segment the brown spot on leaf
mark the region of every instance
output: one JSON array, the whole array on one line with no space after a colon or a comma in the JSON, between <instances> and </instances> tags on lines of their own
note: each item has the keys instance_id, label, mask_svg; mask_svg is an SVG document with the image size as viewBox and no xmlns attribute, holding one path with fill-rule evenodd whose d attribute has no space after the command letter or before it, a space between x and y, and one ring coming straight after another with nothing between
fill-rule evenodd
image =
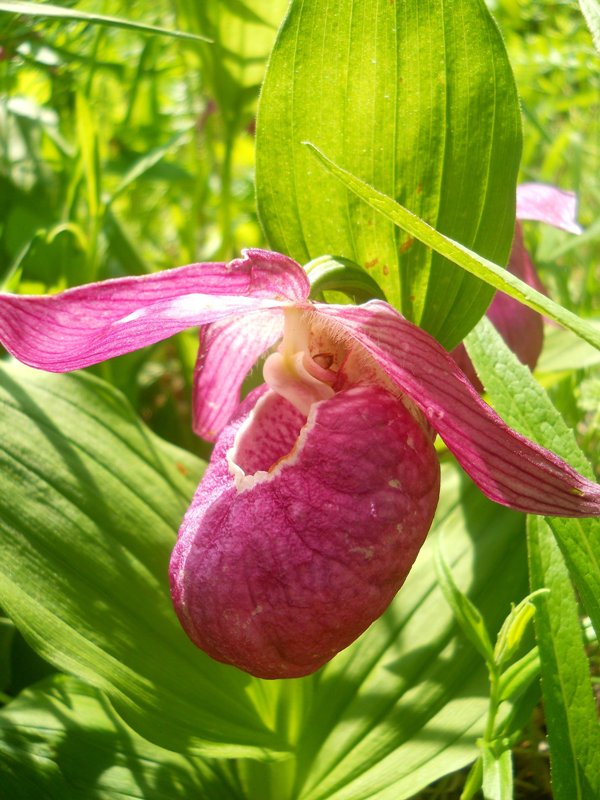
<instances>
[{"instance_id":1,"label":"brown spot on leaf","mask_svg":"<svg viewBox=\"0 0 600 800\"><path fill-rule=\"evenodd\" d=\"M404 254L405 253L410 249L414 242L414 238L410 237L404 242L402 244L399 249L400 254Z\"/></svg>"}]
</instances>

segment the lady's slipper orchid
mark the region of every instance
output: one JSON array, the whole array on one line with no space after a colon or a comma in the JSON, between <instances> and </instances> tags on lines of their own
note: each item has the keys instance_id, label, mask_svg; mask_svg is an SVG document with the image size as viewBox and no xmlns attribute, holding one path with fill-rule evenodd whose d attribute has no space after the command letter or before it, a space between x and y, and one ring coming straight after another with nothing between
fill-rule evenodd
<instances>
[{"instance_id":1,"label":"lady's slipper orchid","mask_svg":"<svg viewBox=\"0 0 600 800\"><path fill-rule=\"evenodd\" d=\"M535 183L526 183L517 186L517 201L515 235L507 269L519 278L537 290L545 293L545 288L524 245L521 220L531 220L540 221L574 234L582 233L576 221L576 195L572 192L564 191L550 185ZM497 292L486 313L508 346L523 363L533 370L537 363L543 347L544 332L543 319L541 315L502 292ZM479 391L484 390L464 346L460 344L452 354L458 364Z\"/></svg>"},{"instance_id":2,"label":"lady's slipper orchid","mask_svg":"<svg viewBox=\"0 0 600 800\"><path fill-rule=\"evenodd\" d=\"M213 657L265 678L294 677L312 672L353 641L385 609L405 579L430 527L438 498L439 466L432 442L436 430L480 488L495 501L529 513L569 516L600 515L600 487L581 476L562 460L507 427L481 399L442 346L384 302L375 300L360 306L337 306L309 302L309 283L302 268L284 255L251 249L232 263L196 264L149 276L111 280L44 297L0 295L0 340L13 355L34 367L54 371L74 370L152 343L190 326L202 326L195 389L195 428L201 436L217 440L210 464L182 524L169 569L175 609L191 640ZM253 363L281 340L264 364L265 384L239 404L240 384Z\"/></svg>"}]
</instances>

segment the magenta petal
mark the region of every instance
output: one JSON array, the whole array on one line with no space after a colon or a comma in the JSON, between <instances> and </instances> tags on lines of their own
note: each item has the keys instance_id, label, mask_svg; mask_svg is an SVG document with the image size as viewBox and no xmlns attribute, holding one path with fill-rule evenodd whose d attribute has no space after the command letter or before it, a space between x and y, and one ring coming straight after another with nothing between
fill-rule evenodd
<instances>
[{"instance_id":1,"label":"magenta petal","mask_svg":"<svg viewBox=\"0 0 600 800\"><path fill-rule=\"evenodd\" d=\"M234 413L239 403L240 388L244 379L258 358L281 337L283 329L283 316L279 310L254 313L204 326L200 333L200 347L194 375L194 429L197 434L208 441L214 440L222 428Z\"/></svg>"},{"instance_id":2,"label":"magenta petal","mask_svg":"<svg viewBox=\"0 0 600 800\"><path fill-rule=\"evenodd\" d=\"M182 525L170 568L172 596L177 613L190 638L212 657L263 678L297 677L313 672L361 634L384 611L403 582L430 527L439 491L439 463L430 439L401 402L379 386L352 387L314 406L307 422L289 402L272 392L257 391L242 404L240 416L226 427L217 442L210 465Z\"/></svg>"},{"instance_id":3,"label":"magenta petal","mask_svg":"<svg viewBox=\"0 0 600 800\"><path fill-rule=\"evenodd\" d=\"M319 305L320 313L341 323L347 332L371 355L391 381L419 405L430 423L482 491L494 501L528 513L561 516L600 516L600 486L587 480L554 454L530 441L507 426L489 406L484 403L447 352L428 334L403 318L391 307L380 301L372 301L361 307Z\"/></svg>"},{"instance_id":4,"label":"magenta petal","mask_svg":"<svg viewBox=\"0 0 600 800\"><path fill-rule=\"evenodd\" d=\"M488 317L502 336L508 346L523 363L533 370L539 358L543 345L543 319L538 313L502 292L497 292L487 312ZM524 245L521 228L518 222L515 231L515 236L508 266L509 271L539 291L545 293L545 289L539 278L529 255Z\"/></svg>"},{"instance_id":5,"label":"magenta petal","mask_svg":"<svg viewBox=\"0 0 600 800\"><path fill-rule=\"evenodd\" d=\"M575 193L561 190L553 186L539 183L524 183L517 186L517 208L516 215L518 220L532 220L541 221L575 234L583 232L576 220L576 211L577 201Z\"/></svg>"},{"instance_id":6,"label":"magenta petal","mask_svg":"<svg viewBox=\"0 0 600 800\"><path fill-rule=\"evenodd\" d=\"M508 346L523 363L533 370L537 363L543 347L544 333L543 319L538 313L502 292L497 291L486 313ZM509 261L508 270L534 288L545 294L546 290L538 276L530 257L524 245L521 226L517 221L515 235ZM462 342L452 352L453 359L478 391L483 391L483 387Z\"/></svg>"},{"instance_id":7,"label":"magenta petal","mask_svg":"<svg viewBox=\"0 0 600 800\"><path fill-rule=\"evenodd\" d=\"M285 256L261 250L249 250L240 258L228 263L196 264L142 277L117 279L75 288L53 296L24 296L0 294L0 342L16 357L29 365L50 371L62 372L80 368L125 353L166 338L183 329L209 323L232 315L304 300L309 292L308 281L301 267Z\"/></svg>"}]
</instances>

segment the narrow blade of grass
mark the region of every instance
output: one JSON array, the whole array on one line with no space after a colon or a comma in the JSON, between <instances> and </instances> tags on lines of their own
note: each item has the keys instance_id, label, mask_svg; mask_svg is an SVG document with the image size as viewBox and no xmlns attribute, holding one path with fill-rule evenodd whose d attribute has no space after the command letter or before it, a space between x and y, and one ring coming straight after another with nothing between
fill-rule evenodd
<instances>
[{"instance_id":1,"label":"narrow blade of grass","mask_svg":"<svg viewBox=\"0 0 600 800\"><path fill-rule=\"evenodd\" d=\"M118 17L86 12L57 5L36 3L25 0L3 0L0 4L0 12L48 18L55 18L67 21L76 21L134 30L147 34L155 34L196 41L212 42L205 37L181 31L175 31Z\"/></svg>"},{"instance_id":2,"label":"narrow blade of grass","mask_svg":"<svg viewBox=\"0 0 600 800\"><path fill-rule=\"evenodd\" d=\"M339 179L347 188L399 227L423 243L490 285L571 330L600 350L600 334L593 326L526 284L503 268L440 233L400 204L334 163L313 144L305 141L306 145L329 172Z\"/></svg>"}]
</instances>

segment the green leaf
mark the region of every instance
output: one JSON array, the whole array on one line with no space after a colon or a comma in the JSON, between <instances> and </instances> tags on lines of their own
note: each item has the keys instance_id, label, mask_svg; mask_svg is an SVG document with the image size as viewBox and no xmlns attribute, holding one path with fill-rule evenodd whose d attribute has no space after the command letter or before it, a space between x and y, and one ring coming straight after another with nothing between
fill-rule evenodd
<instances>
[{"instance_id":1,"label":"green leaf","mask_svg":"<svg viewBox=\"0 0 600 800\"><path fill-rule=\"evenodd\" d=\"M482 787L485 800L513 800L513 787L512 756L510 748L496 754L492 748L485 746L483 750L482 760L483 772Z\"/></svg>"},{"instance_id":2,"label":"green leaf","mask_svg":"<svg viewBox=\"0 0 600 800\"><path fill-rule=\"evenodd\" d=\"M464 593L459 590L444 559L440 548L436 553L435 566L438 579L443 593L464 633L483 658L487 665L493 666L494 661L494 654L488 632L484 621L479 611Z\"/></svg>"},{"instance_id":3,"label":"green leaf","mask_svg":"<svg viewBox=\"0 0 600 800\"><path fill-rule=\"evenodd\" d=\"M0 12L47 18L55 18L67 21L76 21L134 30L146 34L158 34L183 39L206 42L210 41L205 37L181 31L174 31L122 18L86 12L67 7L45 3L28 2L24 0L0 0Z\"/></svg>"},{"instance_id":4,"label":"green leaf","mask_svg":"<svg viewBox=\"0 0 600 800\"><path fill-rule=\"evenodd\" d=\"M596 0L579 0L579 4L581 8L582 12L585 17L593 39L596 48L600 53L600 3Z\"/></svg>"},{"instance_id":5,"label":"green leaf","mask_svg":"<svg viewBox=\"0 0 600 800\"><path fill-rule=\"evenodd\" d=\"M557 800L594 800L600 796L600 729L589 674L589 666L583 648L583 641L577 606L564 560L550 529L543 519L531 516L528 520L528 535L531 583L533 588L549 587L551 593L535 598L536 610L535 623L541 660L541 670L545 712L550 746L553 784L553 797Z\"/></svg>"},{"instance_id":6,"label":"green leaf","mask_svg":"<svg viewBox=\"0 0 600 800\"><path fill-rule=\"evenodd\" d=\"M594 477L590 466L578 447L574 434L553 405L548 395L507 347L489 320L483 319L467 338L466 345L481 380L496 409L506 422L523 434L554 451L592 481ZM600 520L551 518L549 522L560 546L583 602L596 630L600 632Z\"/></svg>"},{"instance_id":7,"label":"green leaf","mask_svg":"<svg viewBox=\"0 0 600 800\"><path fill-rule=\"evenodd\" d=\"M482 757L479 757L473 764L465 782L460 796L460 800L472 800L479 792L481 790L483 777L483 770Z\"/></svg>"},{"instance_id":8,"label":"green leaf","mask_svg":"<svg viewBox=\"0 0 600 800\"><path fill-rule=\"evenodd\" d=\"M0 693L3 693L7 688L9 684L11 676L11 652L15 629L13 623L6 617L0 615Z\"/></svg>"},{"instance_id":9,"label":"green leaf","mask_svg":"<svg viewBox=\"0 0 600 800\"><path fill-rule=\"evenodd\" d=\"M310 140L361 179L396 200L440 230L499 263L507 262L514 230L516 177L520 153L520 116L512 74L502 40L483 2L476 0L404 0L305 0L293 3L273 49L259 104L256 164L257 198L260 218L272 246L304 263L325 253L336 253L369 270L391 303L449 347L458 343L483 313L492 295L490 289L452 265L446 258L414 241L414 234L400 231L330 177L317 170L302 142Z\"/></svg>"},{"instance_id":10,"label":"green leaf","mask_svg":"<svg viewBox=\"0 0 600 800\"><path fill-rule=\"evenodd\" d=\"M261 717L249 692L256 681L236 670L216 663L192 645L181 628L171 606L168 585L168 561L177 530L202 470L202 463L184 451L162 442L142 425L117 391L88 375L55 376L6 362L0 370L0 604L32 645L47 661L107 692L119 714L141 735L169 749L223 755L258 755L286 751L289 745L283 735Z\"/></svg>"},{"instance_id":11,"label":"green leaf","mask_svg":"<svg viewBox=\"0 0 600 800\"><path fill-rule=\"evenodd\" d=\"M77 138L85 183L89 218L93 221L99 214L100 205L101 179L97 134L97 126L93 118L91 109L84 94L79 92L76 99L76 114Z\"/></svg>"},{"instance_id":12,"label":"green leaf","mask_svg":"<svg viewBox=\"0 0 600 800\"><path fill-rule=\"evenodd\" d=\"M365 202L402 229L410 233L415 238L491 286L502 291L531 308L549 317L575 333L600 350L600 332L595 325L580 318L531 287L495 263L442 234L404 207L339 166L312 144L306 141L307 146L330 173Z\"/></svg>"},{"instance_id":13,"label":"green leaf","mask_svg":"<svg viewBox=\"0 0 600 800\"><path fill-rule=\"evenodd\" d=\"M536 368L537 373L568 371L576 369L581 369L600 364L600 350L593 347L567 330L546 326L544 333L544 347ZM587 320L588 324L593 325L600 333L600 322L593 320Z\"/></svg>"},{"instance_id":14,"label":"green leaf","mask_svg":"<svg viewBox=\"0 0 600 800\"><path fill-rule=\"evenodd\" d=\"M534 679L539 676L540 668L540 664L538 648L534 647L523 656L507 668L501 675L499 679L499 701L501 702L509 700L513 701L519 698L529 687Z\"/></svg>"},{"instance_id":15,"label":"green leaf","mask_svg":"<svg viewBox=\"0 0 600 800\"><path fill-rule=\"evenodd\" d=\"M0 712L0 795L11 800L31 800L35 798L70 800L114 800L137 798L144 800L185 800L192 797L209 797L213 800L233 800L242 796L226 762L202 761L160 748L143 739L120 720L107 699L101 692L74 678L58 675L24 692Z\"/></svg>"},{"instance_id":16,"label":"green leaf","mask_svg":"<svg viewBox=\"0 0 600 800\"><path fill-rule=\"evenodd\" d=\"M600 622L600 528L598 520L548 519L560 548L559 550L544 520L533 517L528 519L532 590L546 587L551 590L549 596L536 597L536 624L546 712L548 719L553 767L555 797L559 800L590 800L600 795L600 734L590 686L588 665L583 650L577 609L568 575L561 556L562 551L592 621ZM547 395L506 346L489 321L483 320L466 339L467 348L480 377L497 409L509 424L565 458L584 474L591 475L591 469L578 448L573 434L552 405Z\"/></svg>"}]
</instances>

